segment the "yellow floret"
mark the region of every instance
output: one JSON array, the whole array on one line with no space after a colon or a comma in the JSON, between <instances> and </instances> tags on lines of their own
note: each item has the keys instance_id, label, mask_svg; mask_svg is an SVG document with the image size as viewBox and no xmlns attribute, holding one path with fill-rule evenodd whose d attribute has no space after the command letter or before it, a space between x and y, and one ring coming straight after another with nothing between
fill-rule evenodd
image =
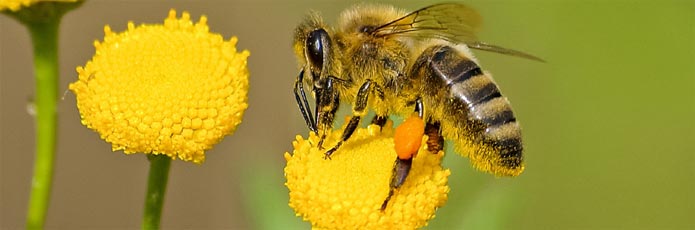
<instances>
[{"instance_id":1,"label":"yellow floret","mask_svg":"<svg viewBox=\"0 0 695 230\"><path fill-rule=\"evenodd\" d=\"M290 199L289 204L299 216L308 221L317 229L413 229L426 226L428 221L433 218L437 208L445 204L449 190L447 182L450 171L441 167L441 160L445 152L432 154L425 149L427 145L423 144L413 162L411 171L404 184L396 190L385 210L381 211L381 206L389 192L389 185L396 156L393 139L393 129L389 123L381 131L377 125L372 125L367 128L358 128L349 140L338 149L330 159L324 159L324 154L327 149L320 150L317 146L319 139L313 132L307 140L300 136L293 142L294 150L292 154L284 153L287 164L285 169L286 185L290 191ZM333 145L340 137L341 132L333 132L324 143L324 147Z\"/></svg>"},{"instance_id":2,"label":"yellow floret","mask_svg":"<svg viewBox=\"0 0 695 230\"><path fill-rule=\"evenodd\" d=\"M96 55L83 67L78 67L79 79L68 87L75 93L83 124L99 133L102 138L113 145L113 150L123 150L126 154L136 152L162 154L197 163L204 162L204 152L236 129L247 107L248 75L247 63L248 51L237 52L235 47L237 40L236 36L226 41L218 34L210 33L204 16L196 23L191 22L190 15L185 11L179 20L172 9L163 25L141 25L136 27L131 21L126 32L113 33L109 26L105 26L105 36L103 42L95 41Z\"/></svg>"}]
</instances>

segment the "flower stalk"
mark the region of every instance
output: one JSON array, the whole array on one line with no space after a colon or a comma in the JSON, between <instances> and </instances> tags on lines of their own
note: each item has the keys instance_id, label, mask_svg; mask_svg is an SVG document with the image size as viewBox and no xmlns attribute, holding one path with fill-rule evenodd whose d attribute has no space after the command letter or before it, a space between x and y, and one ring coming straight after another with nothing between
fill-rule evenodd
<instances>
[{"instance_id":1,"label":"flower stalk","mask_svg":"<svg viewBox=\"0 0 695 230\"><path fill-rule=\"evenodd\" d=\"M159 229L161 216L166 190L171 160L171 158L165 155L147 155L150 162L150 167L148 179L148 186L146 195L142 227L143 230L155 229Z\"/></svg>"},{"instance_id":2,"label":"flower stalk","mask_svg":"<svg viewBox=\"0 0 695 230\"><path fill-rule=\"evenodd\" d=\"M36 93L33 103L35 114L36 124L35 128L36 136L35 142L36 146L34 169L31 185L31 190L27 216L27 229L43 229L50 200L50 194L52 185L53 169L57 139L57 106L59 74L58 49L58 43L59 27L62 16L67 12L81 5L81 1L74 2L39 2L25 8L3 10L4 13L22 23L29 31L33 48L34 59L35 89Z\"/></svg>"},{"instance_id":3,"label":"flower stalk","mask_svg":"<svg viewBox=\"0 0 695 230\"><path fill-rule=\"evenodd\" d=\"M35 104L36 118L36 152L27 219L27 229L42 229L44 224L49 203L52 183L54 159L56 143L57 119L56 107L59 75L58 64L58 31L60 20L59 16L56 20L50 20L28 23L26 24L31 35L34 52L34 62L36 89Z\"/></svg>"}]
</instances>

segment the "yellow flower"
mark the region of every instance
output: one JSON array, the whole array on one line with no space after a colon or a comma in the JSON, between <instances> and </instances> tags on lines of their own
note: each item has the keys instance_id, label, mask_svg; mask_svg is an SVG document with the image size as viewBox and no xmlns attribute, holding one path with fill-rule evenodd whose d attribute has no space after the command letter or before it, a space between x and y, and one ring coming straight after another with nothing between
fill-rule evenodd
<instances>
[{"instance_id":1,"label":"yellow flower","mask_svg":"<svg viewBox=\"0 0 695 230\"><path fill-rule=\"evenodd\" d=\"M389 186L396 155L393 139L393 130L390 121L381 131L377 125L371 125L366 128L358 128L349 140L334 153L330 160L324 159L326 149L320 150L317 146L319 139L313 132L307 140L298 135L293 143L294 149L293 154L285 153L287 164L285 168L286 184L290 192L289 206L293 208L297 215L310 222L314 228L321 229L413 229L426 226L428 220L432 219L437 208L445 204L449 190L447 182L450 171L441 168L442 150L437 154L428 153L424 143L413 161L412 168L404 184L396 190L385 209L381 211L381 206L389 192ZM324 146L331 146L340 139L341 132L334 132L327 137Z\"/></svg>"},{"instance_id":2,"label":"yellow flower","mask_svg":"<svg viewBox=\"0 0 695 230\"><path fill-rule=\"evenodd\" d=\"M209 33L205 15L196 23L190 22L190 15L185 11L179 20L172 9L163 24L134 26L132 22L128 23L128 30L122 33L113 33L109 26L105 26L105 37L103 42L95 41L96 55L83 67L78 67L79 79L68 87L76 94L78 107L84 125L100 133L101 138L112 144L112 149L132 153L139 152L166 155L197 163L204 162L204 152L236 129L247 106L248 77L247 60L249 52L245 50L238 54L235 46L238 38L234 37L225 42L220 34Z\"/></svg>"},{"instance_id":3,"label":"yellow flower","mask_svg":"<svg viewBox=\"0 0 695 230\"><path fill-rule=\"evenodd\" d=\"M40 2L77 2L77 0L0 0L0 11L2 11L8 9L11 11L18 11L20 8L29 6L35 3Z\"/></svg>"}]
</instances>

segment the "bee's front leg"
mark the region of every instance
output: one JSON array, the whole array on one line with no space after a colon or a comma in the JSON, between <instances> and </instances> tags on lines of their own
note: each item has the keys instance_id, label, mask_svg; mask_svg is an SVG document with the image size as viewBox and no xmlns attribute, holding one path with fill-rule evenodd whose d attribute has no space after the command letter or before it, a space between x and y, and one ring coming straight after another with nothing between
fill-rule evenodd
<instances>
[{"instance_id":1,"label":"bee's front leg","mask_svg":"<svg viewBox=\"0 0 695 230\"><path fill-rule=\"evenodd\" d=\"M327 135L332 129L334 118L340 102L339 98L339 94L337 90L335 90L333 83L333 77L328 77L323 81L318 83L318 87L314 87L314 90L316 101L315 115L316 119L315 123L317 127L318 133L320 136L320 140L318 144L319 148L323 149L322 145Z\"/></svg>"},{"instance_id":2,"label":"bee's front leg","mask_svg":"<svg viewBox=\"0 0 695 230\"><path fill-rule=\"evenodd\" d=\"M332 148L325 153L325 158L330 158L331 155L341 146L343 142L349 139L359 124L360 119L367 113L367 108L366 110L369 95L373 87L372 80L367 80L360 88L356 96L355 102L353 108L352 116L349 121L343 133L340 141Z\"/></svg>"},{"instance_id":3,"label":"bee's front leg","mask_svg":"<svg viewBox=\"0 0 695 230\"><path fill-rule=\"evenodd\" d=\"M313 132L318 132L316 125L316 122L313 117L311 113L311 109L307 100L304 88L303 79L305 72L303 67L296 79L294 89L294 93L297 104L304 119L306 123L308 128Z\"/></svg>"}]
</instances>

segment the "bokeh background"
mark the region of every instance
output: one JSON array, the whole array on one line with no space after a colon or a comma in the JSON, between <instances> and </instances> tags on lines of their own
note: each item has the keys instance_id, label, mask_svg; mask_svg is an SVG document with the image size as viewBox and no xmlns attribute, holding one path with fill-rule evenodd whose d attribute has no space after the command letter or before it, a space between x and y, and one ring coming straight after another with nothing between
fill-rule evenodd
<instances>
[{"instance_id":1,"label":"bokeh background","mask_svg":"<svg viewBox=\"0 0 695 230\"><path fill-rule=\"evenodd\" d=\"M502 90L510 99L523 126L527 158L527 171L518 178L496 178L473 170L467 160L450 153L444 163L452 169L450 200L430 223L430 229L695 229L695 33L695 0L644 1L604 0L530 1L468 0L485 18L481 40L506 47L522 50L544 58L547 63L483 52L476 52L483 67L493 73ZM249 108L237 131L206 153L208 159L202 165L173 161L162 224L164 229L307 229L311 225L301 221L287 205L288 197L283 175L283 153L290 150L295 135L308 133L292 97L292 84L298 71L290 46L293 28L311 8L320 11L332 23L340 11L354 3L350 1L87 1L63 18L60 39L60 92L78 77L74 67L84 65L94 53L93 41L103 39L103 26L108 24L116 31L124 31L129 20L137 23L161 23L170 8L189 11L194 20L206 14L211 30L226 37L239 36L238 48L251 50ZM94 132L81 125L73 94L68 92L59 103L59 140L51 204L46 229L136 229L140 226L148 165L144 154L125 155L115 151ZM0 18L0 129L1 229L23 229L33 163L33 120L26 110L33 94L32 53L27 30L4 14ZM435 1L383 1L409 9L416 9Z\"/></svg>"}]
</instances>

